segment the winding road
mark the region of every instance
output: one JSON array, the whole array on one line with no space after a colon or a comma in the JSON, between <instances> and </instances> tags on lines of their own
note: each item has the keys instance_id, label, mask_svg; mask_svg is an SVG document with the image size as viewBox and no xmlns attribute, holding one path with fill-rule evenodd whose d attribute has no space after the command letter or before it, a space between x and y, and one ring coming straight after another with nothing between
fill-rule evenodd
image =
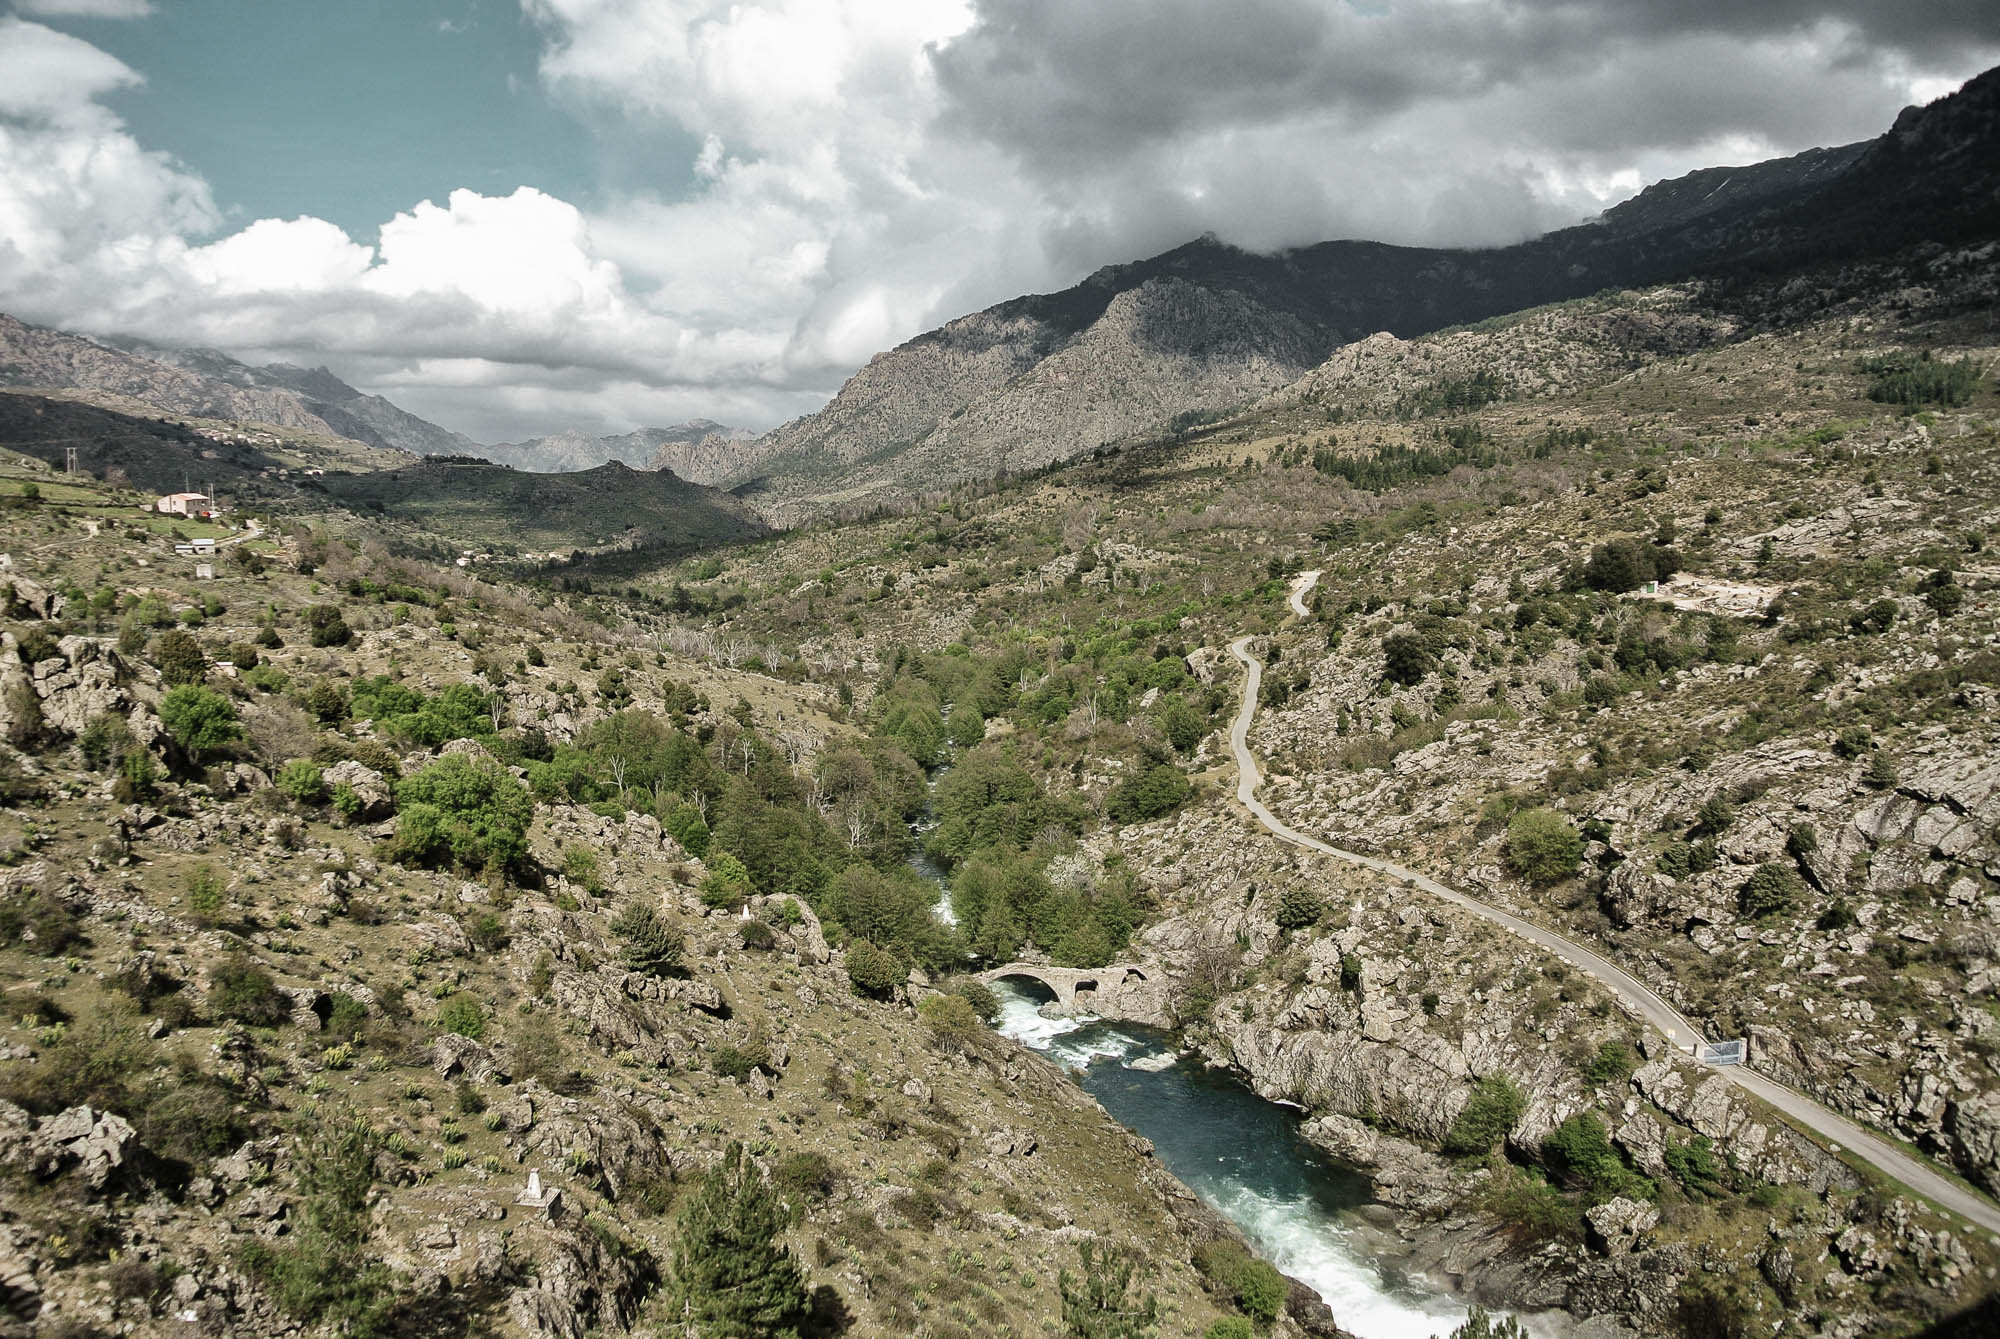
<instances>
[{"instance_id":1,"label":"winding road","mask_svg":"<svg viewBox=\"0 0 2000 1339\"><path fill-rule=\"evenodd\" d=\"M1255 796L1264 779L1247 739L1259 696L1263 665L1248 652L1249 635L1234 640L1228 649L1246 671L1243 696L1228 736L1239 774L1236 798L1265 829L1284 842L1369 869L1409 887L1414 887L1507 930L1552 953L1590 976L1681 1050L1698 1053L1703 1039L1695 1026L1649 986L1595 952L1562 935L1490 905L1406 866L1337 847L1301 833L1281 821ZM1806 1128L1940 1206L1999 1236L2000 1207L1806 1096L1742 1066L1715 1066L1715 1072ZM1286 602L1296 616L1307 617L1306 596L1323 573L1309 570L1295 578Z\"/></svg>"}]
</instances>

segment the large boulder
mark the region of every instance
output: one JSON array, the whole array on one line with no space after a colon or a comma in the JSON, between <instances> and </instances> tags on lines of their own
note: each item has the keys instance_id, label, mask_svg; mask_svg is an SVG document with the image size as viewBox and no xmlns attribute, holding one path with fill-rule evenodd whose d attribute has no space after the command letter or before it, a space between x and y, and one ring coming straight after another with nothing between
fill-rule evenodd
<instances>
[{"instance_id":1,"label":"large boulder","mask_svg":"<svg viewBox=\"0 0 2000 1339\"><path fill-rule=\"evenodd\" d=\"M38 1175L47 1176L72 1171L92 1190L102 1190L135 1159L139 1148L135 1129L121 1117L108 1112L98 1112L87 1106L77 1106L40 1121L29 1138L26 1153L30 1169Z\"/></svg>"},{"instance_id":2,"label":"large boulder","mask_svg":"<svg viewBox=\"0 0 2000 1339\"><path fill-rule=\"evenodd\" d=\"M1588 1209L1585 1214L1590 1244L1602 1254L1611 1255L1629 1254L1638 1249L1642 1239L1661 1219L1656 1205L1623 1197L1616 1197Z\"/></svg>"},{"instance_id":3,"label":"large boulder","mask_svg":"<svg viewBox=\"0 0 2000 1339\"><path fill-rule=\"evenodd\" d=\"M356 821L369 821L386 815L393 806L393 790L383 774L351 759L334 764L323 772L323 780L330 791L337 793L344 787L353 793L361 806L353 816Z\"/></svg>"}]
</instances>

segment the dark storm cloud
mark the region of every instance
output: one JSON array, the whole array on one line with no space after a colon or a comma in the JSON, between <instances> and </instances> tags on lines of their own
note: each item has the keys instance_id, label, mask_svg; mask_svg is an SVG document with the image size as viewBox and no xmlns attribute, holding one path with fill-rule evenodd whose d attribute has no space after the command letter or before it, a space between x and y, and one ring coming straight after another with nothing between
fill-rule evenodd
<instances>
[{"instance_id":1,"label":"dark storm cloud","mask_svg":"<svg viewBox=\"0 0 2000 1339\"><path fill-rule=\"evenodd\" d=\"M975 25L932 56L947 101L947 124L1010 149L1031 170L1058 176L1187 135L1308 117L1353 131L1439 106L1507 101L1510 91L1530 91L1547 106L1573 105L1577 88L1597 93L1584 116L1566 108L1554 130L1572 148L1632 148L1636 119L1649 143L1691 143L1722 132L1793 132L1852 99L1839 74L1880 81L1900 69L1968 71L2000 50L2000 6L1969 0L1910 5L1800 0L1527 0L1481 5L1431 0L1366 6L1311 0L1098 0L1077 6L1031 0L979 0Z\"/></svg>"}]
</instances>

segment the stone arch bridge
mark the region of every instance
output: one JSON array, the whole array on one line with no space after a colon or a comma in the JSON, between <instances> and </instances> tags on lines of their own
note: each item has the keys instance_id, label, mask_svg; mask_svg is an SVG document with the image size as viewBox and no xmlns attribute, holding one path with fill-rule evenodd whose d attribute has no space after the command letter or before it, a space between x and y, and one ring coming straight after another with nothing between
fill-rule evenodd
<instances>
[{"instance_id":1,"label":"stone arch bridge","mask_svg":"<svg viewBox=\"0 0 2000 1339\"><path fill-rule=\"evenodd\" d=\"M988 984L1010 977L1025 977L1039 982L1054 992L1059 1003L1065 1006L1075 1006L1079 992L1115 989L1130 980L1146 981L1146 971L1135 964L1121 963L1098 968L1065 968L1021 962L1012 962L977 974L978 979Z\"/></svg>"}]
</instances>

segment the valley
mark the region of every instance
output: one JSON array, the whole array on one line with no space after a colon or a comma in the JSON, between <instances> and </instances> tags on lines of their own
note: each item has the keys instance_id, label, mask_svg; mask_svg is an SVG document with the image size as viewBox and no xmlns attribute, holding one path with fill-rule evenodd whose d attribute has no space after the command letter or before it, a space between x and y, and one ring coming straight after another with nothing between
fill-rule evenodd
<instances>
[{"instance_id":1,"label":"valley","mask_svg":"<svg viewBox=\"0 0 2000 1339\"><path fill-rule=\"evenodd\" d=\"M0 323L0 1266L0 1333L28 1336L713 1334L1417 1339L1529 1332L1541 1339L1881 1339L1985 1333L2000 1298L2000 285L1990 72L1866 143L1658 185L1598 221L1504 249L1436 251L1346 241L1260 256L1208 239L965 316L875 357L820 411L754 439L713 422L480 446L318 370ZM190 484L220 498L212 517L159 509ZM1741 1066L1690 1048L1742 1041Z\"/></svg>"}]
</instances>

